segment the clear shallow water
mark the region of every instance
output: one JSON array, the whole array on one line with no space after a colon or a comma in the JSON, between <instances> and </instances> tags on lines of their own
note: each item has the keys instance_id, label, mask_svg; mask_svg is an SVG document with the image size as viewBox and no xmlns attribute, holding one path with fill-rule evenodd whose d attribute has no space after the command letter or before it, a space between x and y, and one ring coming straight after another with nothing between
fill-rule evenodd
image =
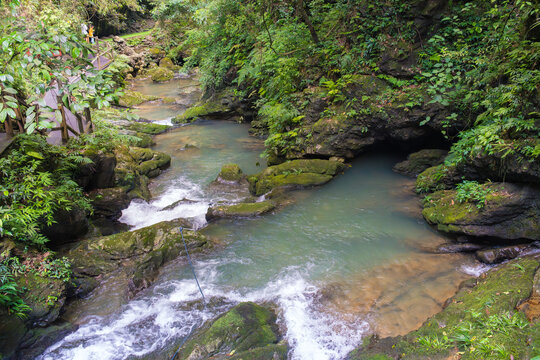
<instances>
[{"instance_id":1,"label":"clear shallow water","mask_svg":"<svg viewBox=\"0 0 540 360\"><path fill-rule=\"evenodd\" d=\"M410 331L440 309L444 300L453 294L460 282L478 269L473 261L461 255L433 255L426 251L445 241L428 227L418 216L418 204L411 192L412 181L390 171L398 158L386 155L373 155L354 161L350 169L325 186L291 193L293 204L276 213L259 218L224 221L209 225L204 232L222 243L208 254L195 256L195 268L209 305L203 309L197 287L183 257L170 263L153 286L112 314L90 316L78 330L47 350L41 359L122 359L147 354L187 335L191 329L241 301L271 302L277 305L278 321L291 347L290 359L341 359L361 342L362 336L374 331L383 335L394 335ZM178 217L192 217L198 227L205 227L204 215L210 203L218 201L234 202L247 195L210 186L224 163L235 162L247 173L260 172L262 143L247 136L247 125L212 121L182 127L157 137L155 149L172 155L172 167L152 183L153 202L134 202L123 214L121 221L139 227Z\"/></svg>"}]
</instances>

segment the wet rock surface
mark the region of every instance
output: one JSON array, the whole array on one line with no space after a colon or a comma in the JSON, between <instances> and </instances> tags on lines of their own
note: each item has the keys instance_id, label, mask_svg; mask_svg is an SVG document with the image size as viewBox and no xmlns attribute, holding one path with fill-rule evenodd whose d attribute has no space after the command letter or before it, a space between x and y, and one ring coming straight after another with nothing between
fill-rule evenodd
<instances>
[{"instance_id":1,"label":"wet rock surface","mask_svg":"<svg viewBox=\"0 0 540 360\"><path fill-rule=\"evenodd\" d=\"M192 226L188 221L180 219L172 221L163 222L141 229L83 241L65 255L72 261L74 275L80 279L109 275L112 271L120 270L127 274L130 293L133 294L149 285L157 274L160 267L167 262L179 256L185 252L179 228ZM197 232L185 230L184 237L191 253L200 251L210 246L208 239Z\"/></svg>"},{"instance_id":2,"label":"wet rock surface","mask_svg":"<svg viewBox=\"0 0 540 360\"><path fill-rule=\"evenodd\" d=\"M206 217L207 221L210 221L222 218L250 217L259 216L270 212L276 208L276 205L271 201L261 201L263 202L244 203L232 205L223 205L213 206L209 208Z\"/></svg>"},{"instance_id":3,"label":"wet rock surface","mask_svg":"<svg viewBox=\"0 0 540 360\"><path fill-rule=\"evenodd\" d=\"M441 164L444 160L448 152L446 150L436 149L425 149L420 151L410 154L405 161L399 163L394 166L393 170L401 174L415 177L428 168L434 166Z\"/></svg>"},{"instance_id":4,"label":"wet rock surface","mask_svg":"<svg viewBox=\"0 0 540 360\"><path fill-rule=\"evenodd\" d=\"M201 360L206 359L235 359L272 360L287 359L287 345L280 342L281 338L276 323L276 316L273 311L251 302L241 303L212 321L208 322L195 332L179 350L177 359ZM172 347L164 354L147 357L145 359L170 359L176 350L177 345Z\"/></svg>"},{"instance_id":5,"label":"wet rock surface","mask_svg":"<svg viewBox=\"0 0 540 360\"><path fill-rule=\"evenodd\" d=\"M540 240L540 210L537 206L540 202L540 192L537 188L506 183L493 183L488 186L491 191L486 197L486 204L480 209L473 203L465 202L460 204L456 199L456 190L445 190L436 192L430 195L430 200L426 202L422 214L429 223L436 225L438 230L448 233L512 240L522 239L531 241Z\"/></svg>"},{"instance_id":6,"label":"wet rock surface","mask_svg":"<svg viewBox=\"0 0 540 360\"><path fill-rule=\"evenodd\" d=\"M269 167L257 175L251 176L248 179L251 193L256 196L262 195L276 188L285 187L303 187L321 185L328 182L345 168L344 164L338 161L314 159L308 160L296 160L288 161L282 164Z\"/></svg>"}]
</instances>

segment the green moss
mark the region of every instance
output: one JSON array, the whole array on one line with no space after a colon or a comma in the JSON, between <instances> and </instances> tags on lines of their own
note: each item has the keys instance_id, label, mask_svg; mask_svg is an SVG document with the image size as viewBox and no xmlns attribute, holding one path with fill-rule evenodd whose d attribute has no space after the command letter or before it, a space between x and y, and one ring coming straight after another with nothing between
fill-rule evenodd
<instances>
[{"instance_id":1,"label":"green moss","mask_svg":"<svg viewBox=\"0 0 540 360\"><path fill-rule=\"evenodd\" d=\"M131 90L126 90L123 95L119 98L119 104L121 105L130 107L139 105L145 102L151 101L159 99L159 97L150 95L145 95L139 92Z\"/></svg>"},{"instance_id":2,"label":"green moss","mask_svg":"<svg viewBox=\"0 0 540 360\"><path fill-rule=\"evenodd\" d=\"M286 344L278 344L276 345L269 345L238 353L236 353L232 356L226 358L232 360L287 360L288 349Z\"/></svg>"},{"instance_id":3,"label":"green moss","mask_svg":"<svg viewBox=\"0 0 540 360\"><path fill-rule=\"evenodd\" d=\"M173 118L172 122L176 124L189 123L197 119L198 118L207 116L215 113L228 112L229 110L226 106L214 101L209 101L197 104L187 109L184 113Z\"/></svg>"},{"instance_id":4,"label":"green moss","mask_svg":"<svg viewBox=\"0 0 540 360\"><path fill-rule=\"evenodd\" d=\"M178 359L186 359L195 357L202 358L210 358L215 355L220 354L238 354L258 348L263 348L267 345L274 344L278 342L277 329L275 323L276 316L269 310L253 303L241 303L211 323L206 325L193 335L180 350ZM248 354L257 354L264 357L259 358L267 360L266 351L259 350L254 352L248 352Z\"/></svg>"},{"instance_id":5,"label":"green moss","mask_svg":"<svg viewBox=\"0 0 540 360\"><path fill-rule=\"evenodd\" d=\"M134 122L128 126L128 129L131 130L141 133L152 135L160 134L170 129L171 128L167 125L158 124L152 123L138 122Z\"/></svg>"},{"instance_id":6,"label":"green moss","mask_svg":"<svg viewBox=\"0 0 540 360\"><path fill-rule=\"evenodd\" d=\"M208 218L223 217L243 217L258 216L267 213L271 211L275 208L275 204L270 201L262 201L264 202L248 203L243 203L234 205L224 206L220 206L213 208L209 209Z\"/></svg>"},{"instance_id":7,"label":"green moss","mask_svg":"<svg viewBox=\"0 0 540 360\"><path fill-rule=\"evenodd\" d=\"M532 257L526 257L509 262L476 279L472 279L466 282L443 310L424 323L421 328L408 334L404 337L383 339L376 341L365 350L359 349L352 353L352 359L368 359L377 354L393 355L398 354L400 359L447 359L456 348L460 352L462 360L487 359L529 359L540 353L540 322L528 323L522 313L516 311L516 306L528 299L532 292L535 274L539 271L539 259Z\"/></svg>"},{"instance_id":8,"label":"green moss","mask_svg":"<svg viewBox=\"0 0 540 360\"><path fill-rule=\"evenodd\" d=\"M425 193L443 189L445 188L443 181L449 169L444 165L443 164L435 166L428 168L418 175L416 183L416 191L419 193Z\"/></svg>"},{"instance_id":9,"label":"green moss","mask_svg":"<svg viewBox=\"0 0 540 360\"><path fill-rule=\"evenodd\" d=\"M155 82L163 82L171 80L174 76L174 72L171 70L167 68L163 67L156 67L152 68L147 71L147 75L151 76L152 80Z\"/></svg>"},{"instance_id":10,"label":"green moss","mask_svg":"<svg viewBox=\"0 0 540 360\"><path fill-rule=\"evenodd\" d=\"M250 185L250 190L254 195L259 196L275 188L285 186L312 186L321 185L328 182L339 172L344 169L344 165L337 161L314 159L308 160L293 160L277 165L269 167L259 174L248 178Z\"/></svg>"},{"instance_id":11,"label":"green moss","mask_svg":"<svg viewBox=\"0 0 540 360\"><path fill-rule=\"evenodd\" d=\"M154 143L153 137L149 134L141 133L143 132L137 132L135 137L139 138L133 144L134 146L143 148L147 148L153 145Z\"/></svg>"},{"instance_id":12,"label":"green moss","mask_svg":"<svg viewBox=\"0 0 540 360\"><path fill-rule=\"evenodd\" d=\"M244 175L242 171L238 165L234 164L230 163L232 164L227 164L223 165L220 172L218 176L218 180L222 180L232 182L237 182L241 181L244 177Z\"/></svg>"}]
</instances>

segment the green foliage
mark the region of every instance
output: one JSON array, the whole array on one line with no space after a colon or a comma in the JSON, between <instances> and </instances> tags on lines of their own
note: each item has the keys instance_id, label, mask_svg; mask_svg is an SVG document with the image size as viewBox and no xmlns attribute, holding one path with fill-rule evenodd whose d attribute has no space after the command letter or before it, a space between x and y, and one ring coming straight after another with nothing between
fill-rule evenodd
<instances>
[{"instance_id":1,"label":"green foliage","mask_svg":"<svg viewBox=\"0 0 540 360\"><path fill-rule=\"evenodd\" d=\"M25 317L27 312L31 310L20 297L22 291L18 287L8 264L4 260L0 264L0 307L7 309L9 313L21 318Z\"/></svg>"},{"instance_id":2,"label":"green foliage","mask_svg":"<svg viewBox=\"0 0 540 360\"><path fill-rule=\"evenodd\" d=\"M0 236L10 236L21 243L42 245L49 240L39 231L43 225L51 225L54 221L54 213L59 209L69 210L74 207L78 207L86 211L92 211L89 201L84 195L81 189L73 179L73 175L81 165L91 161L77 153L69 152L60 147L48 145L44 137L20 135L17 139L13 150L6 156L0 159Z\"/></svg>"},{"instance_id":3,"label":"green foliage","mask_svg":"<svg viewBox=\"0 0 540 360\"><path fill-rule=\"evenodd\" d=\"M478 209L482 209L486 203L486 197L493 191L485 184L480 184L475 181L469 181L465 180L456 186L456 199L459 203L463 203L468 202L475 204Z\"/></svg>"}]
</instances>

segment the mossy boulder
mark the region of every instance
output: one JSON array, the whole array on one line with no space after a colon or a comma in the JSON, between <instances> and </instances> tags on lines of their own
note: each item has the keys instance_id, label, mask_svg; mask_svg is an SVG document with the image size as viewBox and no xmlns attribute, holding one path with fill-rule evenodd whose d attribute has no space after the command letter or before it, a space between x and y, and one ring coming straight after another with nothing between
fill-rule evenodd
<instances>
[{"instance_id":1,"label":"mossy boulder","mask_svg":"<svg viewBox=\"0 0 540 360\"><path fill-rule=\"evenodd\" d=\"M540 352L540 322L528 323L523 314L515 308L534 297L535 280L539 271L540 260L537 255L514 260L492 270L476 279L472 279L464 283L456 295L447 302L443 310L426 321L421 328L402 337L394 338L376 339L363 347L350 354L349 359L373 359L369 356L386 355L394 359L448 359L460 351L460 360L487 359L530 359Z\"/></svg>"},{"instance_id":2,"label":"mossy boulder","mask_svg":"<svg viewBox=\"0 0 540 360\"><path fill-rule=\"evenodd\" d=\"M134 293L147 286L152 282L160 267L167 262L185 253L184 247L179 228L192 226L185 220L179 219L163 222L130 232L126 232L82 241L73 249L68 252L67 256L72 263L74 274L79 277L95 277L108 274L113 271L120 270L124 272L129 282L130 290ZM183 230L184 238L190 252L196 252L208 247L209 243L208 239L197 231Z\"/></svg>"},{"instance_id":3,"label":"mossy boulder","mask_svg":"<svg viewBox=\"0 0 540 360\"><path fill-rule=\"evenodd\" d=\"M207 100L206 102L198 103L193 106L189 108L183 113L175 117L171 121L175 124L184 124L192 122L200 118L216 118L222 116L226 116L230 110L225 106L216 101Z\"/></svg>"},{"instance_id":4,"label":"mossy boulder","mask_svg":"<svg viewBox=\"0 0 540 360\"><path fill-rule=\"evenodd\" d=\"M155 135L163 133L169 130L170 126L166 125L147 122L132 122L127 128L136 132L151 135Z\"/></svg>"},{"instance_id":5,"label":"mossy boulder","mask_svg":"<svg viewBox=\"0 0 540 360\"><path fill-rule=\"evenodd\" d=\"M159 61L159 67L161 67L169 69L173 71L176 71L180 69L180 66L174 64L172 60L169 57L165 57Z\"/></svg>"},{"instance_id":6,"label":"mossy boulder","mask_svg":"<svg viewBox=\"0 0 540 360\"><path fill-rule=\"evenodd\" d=\"M410 154L405 161L399 163L394 166L393 170L401 174L415 177L424 171L428 168L441 164L444 160L448 152L446 150L436 149L424 149L417 152Z\"/></svg>"},{"instance_id":7,"label":"mossy boulder","mask_svg":"<svg viewBox=\"0 0 540 360\"><path fill-rule=\"evenodd\" d=\"M257 175L251 176L248 179L251 193L257 196L263 195L273 189L281 187L301 187L321 185L326 183L345 168L344 164L338 161L317 159L293 160L277 165L269 167Z\"/></svg>"},{"instance_id":8,"label":"mossy boulder","mask_svg":"<svg viewBox=\"0 0 540 360\"><path fill-rule=\"evenodd\" d=\"M419 174L416 181L416 189L417 193L424 193L453 188L453 186L461 181L461 179L454 166L447 166L443 164L433 166L426 169Z\"/></svg>"},{"instance_id":9,"label":"mossy boulder","mask_svg":"<svg viewBox=\"0 0 540 360\"><path fill-rule=\"evenodd\" d=\"M263 202L245 203L238 204L232 205L228 205L214 206L209 208L206 215L206 219L209 221L220 218L248 217L259 216L267 213L275 209L275 204L271 201L261 201Z\"/></svg>"},{"instance_id":10,"label":"mossy boulder","mask_svg":"<svg viewBox=\"0 0 540 360\"><path fill-rule=\"evenodd\" d=\"M147 75L151 77L154 82L163 82L168 81L174 78L174 73L171 69L164 67L159 66L150 69L147 71Z\"/></svg>"},{"instance_id":11,"label":"mossy boulder","mask_svg":"<svg viewBox=\"0 0 540 360\"><path fill-rule=\"evenodd\" d=\"M43 327L48 325L55 321L58 317L66 299L66 283L59 279L42 277L32 273L27 273L15 279L19 288L26 289L22 297L28 306L32 309L28 315L26 321L30 327Z\"/></svg>"},{"instance_id":12,"label":"mossy boulder","mask_svg":"<svg viewBox=\"0 0 540 360\"><path fill-rule=\"evenodd\" d=\"M117 161L117 165L115 169L115 181L116 185L125 189L131 199L136 198L149 199L150 195L148 188L148 178L157 176L170 165L171 157L164 153L154 151L146 148L128 147L119 147L115 150L115 154Z\"/></svg>"},{"instance_id":13,"label":"mossy boulder","mask_svg":"<svg viewBox=\"0 0 540 360\"><path fill-rule=\"evenodd\" d=\"M178 124L189 123L199 118L222 120L234 120L240 122L247 121L253 118L254 112L250 105L237 96L234 88L227 88L214 94L209 98L200 101L191 107L187 109L184 113L179 115L172 119L172 122Z\"/></svg>"},{"instance_id":14,"label":"mossy boulder","mask_svg":"<svg viewBox=\"0 0 540 360\"><path fill-rule=\"evenodd\" d=\"M456 190L443 190L431 194L425 203L422 214L429 223L437 226L438 230L448 233L485 237L491 237L509 240L526 239L531 241L540 240L540 197L540 190L531 187L512 184L492 183L484 186L489 192L486 196L485 204L481 204L481 209L475 203L467 202L460 203L456 198Z\"/></svg>"},{"instance_id":15,"label":"mossy boulder","mask_svg":"<svg viewBox=\"0 0 540 360\"><path fill-rule=\"evenodd\" d=\"M256 359L263 360L286 359L287 348L284 344L278 345L280 337L276 323L276 317L275 312L251 302L246 302L238 305L216 319L206 324L196 332L182 347L178 354L177 359L201 360L206 359Z\"/></svg>"},{"instance_id":16,"label":"mossy boulder","mask_svg":"<svg viewBox=\"0 0 540 360\"><path fill-rule=\"evenodd\" d=\"M139 92L131 90L126 90L123 95L119 98L119 104L121 105L130 107L139 105L145 102L157 100L159 99L159 97L150 95L145 95Z\"/></svg>"},{"instance_id":17,"label":"mossy boulder","mask_svg":"<svg viewBox=\"0 0 540 360\"><path fill-rule=\"evenodd\" d=\"M230 183L238 183L245 179L245 175L241 169L237 164L231 164L227 164L223 165L219 174L215 181L221 182Z\"/></svg>"}]
</instances>

